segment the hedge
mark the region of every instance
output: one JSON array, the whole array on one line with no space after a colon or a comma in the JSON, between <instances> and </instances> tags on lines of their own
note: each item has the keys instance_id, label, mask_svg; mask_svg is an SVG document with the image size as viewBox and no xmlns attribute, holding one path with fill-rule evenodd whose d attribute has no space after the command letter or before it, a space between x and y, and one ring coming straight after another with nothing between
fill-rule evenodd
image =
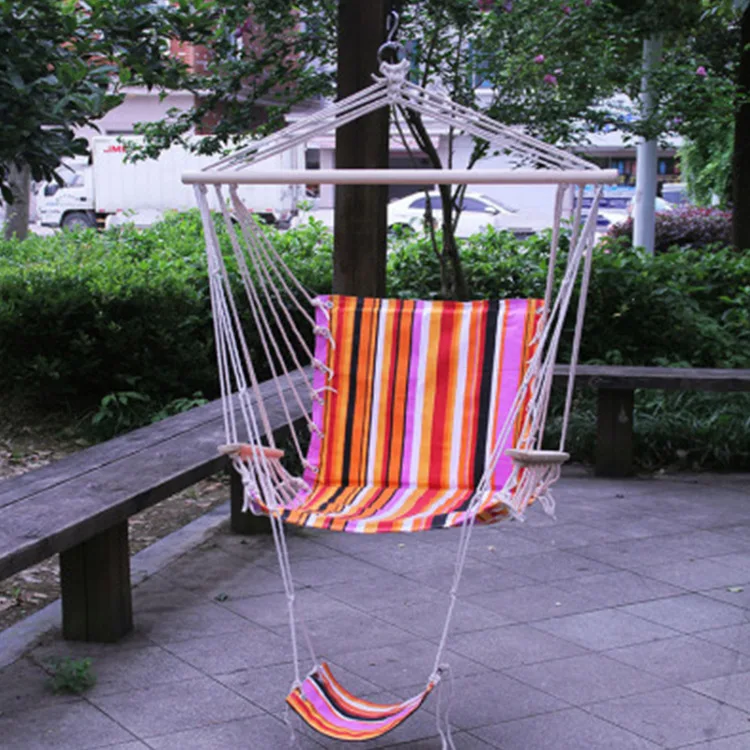
<instances>
[{"instance_id":1,"label":"hedge","mask_svg":"<svg viewBox=\"0 0 750 750\"><path fill-rule=\"evenodd\" d=\"M218 395L211 321L200 222L196 212L173 216L144 232L125 227L98 234L91 230L0 243L0 386L7 395L47 409L93 410L110 418L110 431L131 427L154 412L162 413ZM618 364L750 367L750 256L727 249L669 251L651 259L628 248L624 240L597 247L582 352L583 361ZM470 288L476 299L542 295L548 236L518 241L511 234L491 231L462 243L462 255ZM298 278L314 293L330 292L332 240L324 226L315 222L288 232L266 230ZM388 263L389 295L429 298L440 288L438 263L429 243L424 238L392 237Z\"/></svg>"}]
</instances>

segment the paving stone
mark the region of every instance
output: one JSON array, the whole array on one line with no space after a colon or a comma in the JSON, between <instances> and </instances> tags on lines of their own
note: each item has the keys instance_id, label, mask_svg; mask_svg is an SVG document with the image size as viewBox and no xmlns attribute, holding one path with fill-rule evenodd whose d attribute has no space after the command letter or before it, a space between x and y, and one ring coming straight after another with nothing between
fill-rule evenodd
<instances>
[{"instance_id":1,"label":"paving stone","mask_svg":"<svg viewBox=\"0 0 750 750\"><path fill-rule=\"evenodd\" d=\"M350 614L344 614L330 620L317 620L307 623L307 627L317 652L328 658L334 658L341 654L366 648L374 648L408 642L414 640L414 634L367 614L355 611Z\"/></svg>"},{"instance_id":2,"label":"paving stone","mask_svg":"<svg viewBox=\"0 0 750 750\"><path fill-rule=\"evenodd\" d=\"M703 742L696 744L685 745L683 750L748 750L750 747L750 733L744 733L739 735Z\"/></svg>"},{"instance_id":3,"label":"paving stone","mask_svg":"<svg viewBox=\"0 0 750 750\"><path fill-rule=\"evenodd\" d=\"M688 594L619 608L621 612L625 612L685 633L693 633L706 629L739 624L747 621L747 614L741 609L698 594Z\"/></svg>"},{"instance_id":4,"label":"paving stone","mask_svg":"<svg viewBox=\"0 0 750 750\"><path fill-rule=\"evenodd\" d=\"M159 647L140 648L127 651L127 658L123 658L123 654L113 653L92 660L91 672L96 675L96 684L86 693L86 697L108 695L127 691L136 688L141 688L202 677L200 672Z\"/></svg>"},{"instance_id":5,"label":"paving stone","mask_svg":"<svg viewBox=\"0 0 750 750\"><path fill-rule=\"evenodd\" d=\"M214 538L220 548L231 554L238 556L250 562L273 566L277 565L277 556L272 537L263 535L245 536L228 532L218 533ZM292 558L298 560L330 557L331 549L315 540L291 531L292 527L287 526L285 536L286 544Z\"/></svg>"},{"instance_id":6,"label":"paving stone","mask_svg":"<svg viewBox=\"0 0 750 750\"><path fill-rule=\"evenodd\" d=\"M244 561L216 546L212 546L200 550L199 554L185 555L165 568L160 575L190 591L198 592L212 599L216 595L224 593L234 597L242 597L284 591L283 580L278 570L267 569L258 565L253 565L248 569Z\"/></svg>"},{"instance_id":7,"label":"paving stone","mask_svg":"<svg viewBox=\"0 0 750 750\"><path fill-rule=\"evenodd\" d=\"M382 608L393 606L403 606L422 601L434 601L440 596L440 592L433 588L393 573L383 571L379 576L358 581L356 586L326 585L316 586L314 589L323 595L342 602L365 612L375 612Z\"/></svg>"},{"instance_id":8,"label":"paving stone","mask_svg":"<svg viewBox=\"0 0 750 750\"><path fill-rule=\"evenodd\" d=\"M600 525L605 528L614 530L619 536L629 539L639 539L676 533L692 531L694 527L672 517L668 518L662 518L645 513L627 513L618 517L605 512L597 516L586 519L591 526Z\"/></svg>"},{"instance_id":9,"label":"paving stone","mask_svg":"<svg viewBox=\"0 0 750 750\"><path fill-rule=\"evenodd\" d=\"M134 742L119 743L115 745L107 745L105 750L150 750L148 746L141 742L137 741L132 741Z\"/></svg>"},{"instance_id":10,"label":"paving stone","mask_svg":"<svg viewBox=\"0 0 750 750\"><path fill-rule=\"evenodd\" d=\"M67 702L79 702L80 698L63 694L54 694L48 685L50 676L40 665L34 663L28 658L24 658L17 661L0 671L0 719L32 709L37 709L48 706L58 706Z\"/></svg>"},{"instance_id":11,"label":"paving stone","mask_svg":"<svg viewBox=\"0 0 750 750\"><path fill-rule=\"evenodd\" d=\"M579 709L574 708L540 716L512 721L472 730L472 733L504 750L656 750L659 746L645 739Z\"/></svg>"},{"instance_id":12,"label":"paving stone","mask_svg":"<svg viewBox=\"0 0 750 750\"><path fill-rule=\"evenodd\" d=\"M442 634L449 603L447 596L441 594L436 600L417 602L403 606L385 608L377 611L377 617L413 634L432 639L439 639ZM455 608L451 620L450 633L454 634L478 631L511 623L510 619L472 603L460 601Z\"/></svg>"},{"instance_id":13,"label":"paving stone","mask_svg":"<svg viewBox=\"0 0 750 750\"><path fill-rule=\"evenodd\" d=\"M484 534L473 534L469 554L474 557L490 563L504 558L522 555L537 554L546 552L549 545L544 540L544 533L557 529L557 524L545 529L537 528L527 529L525 524L515 523L511 524L499 524L494 527L486 529ZM542 538L536 538L540 533Z\"/></svg>"},{"instance_id":14,"label":"paving stone","mask_svg":"<svg viewBox=\"0 0 750 750\"><path fill-rule=\"evenodd\" d=\"M176 732L248 717L260 714L262 710L222 685L207 677L141 689L118 694L91 698L91 702L120 725L129 731L139 739L146 739L152 744L151 738Z\"/></svg>"},{"instance_id":15,"label":"paving stone","mask_svg":"<svg viewBox=\"0 0 750 750\"><path fill-rule=\"evenodd\" d=\"M612 530L599 528L581 523L566 523L552 526L542 529L521 529L521 533L537 547L539 552L545 551L541 548L566 550L601 543L619 541L624 538L614 526Z\"/></svg>"},{"instance_id":16,"label":"paving stone","mask_svg":"<svg viewBox=\"0 0 750 750\"><path fill-rule=\"evenodd\" d=\"M284 637L254 625L247 623L244 629L217 636L208 636L169 643L164 646L177 657L207 674L214 675L255 666L264 666L290 661L291 647L286 632Z\"/></svg>"},{"instance_id":17,"label":"paving stone","mask_svg":"<svg viewBox=\"0 0 750 750\"><path fill-rule=\"evenodd\" d=\"M741 625L705 630L695 634L699 638L738 652L750 656L750 623L747 618L747 613L741 610L746 616L745 624Z\"/></svg>"},{"instance_id":18,"label":"paving stone","mask_svg":"<svg viewBox=\"0 0 750 750\"><path fill-rule=\"evenodd\" d=\"M577 614L559 618L535 622L533 627L563 638L586 648L597 650L602 650L626 646L674 636L676 631L617 610L609 609Z\"/></svg>"},{"instance_id":19,"label":"paving stone","mask_svg":"<svg viewBox=\"0 0 750 750\"><path fill-rule=\"evenodd\" d=\"M513 678L493 672L487 672L467 677L457 678L445 677L442 684L445 691L444 700L450 700L449 717L453 728L470 729L510 720L547 713L568 707L566 703ZM407 692L412 695L420 688L416 684Z\"/></svg>"},{"instance_id":20,"label":"paving stone","mask_svg":"<svg viewBox=\"0 0 750 750\"><path fill-rule=\"evenodd\" d=\"M657 599L682 593L682 589L669 584L639 575L631 571L621 571L613 573L608 573L582 577L566 581L556 581L555 586L565 591L569 595L583 597L597 606L593 608L604 608Z\"/></svg>"},{"instance_id":21,"label":"paving stone","mask_svg":"<svg viewBox=\"0 0 750 750\"><path fill-rule=\"evenodd\" d=\"M727 703L750 713L750 672L742 672L696 683L690 685L691 689L715 699L723 703Z\"/></svg>"},{"instance_id":22,"label":"paving stone","mask_svg":"<svg viewBox=\"0 0 750 750\"><path fill-rule=\"evenodd\" d=\"M495 746L489 744L467 732L457 732L453 731L452 737L457 750L492 750ZM442 750L443 746L439 737L434 737L428 739L396 744L385 746L394 750Z\"/></svg>"},{"instance_id":23,"label":"paving stone","mask_svg":"<svg viewBox=\"0 0 750 750\"><path fill-rule=\"evenodd\" d=\"M747 728L749 716L743 712L683 688L672 688L646 694L631 696L591 705L587 709L596 715L653 741L663 748L676 748L687 744L739 733Z\"/></svg>"},{"instance_id":24,"label":"paving stone","mask_svg":"<svg viewBox=\"0 0 750 750\"><path fill-rule=\"evenodd\" d=\"M721 600L733 605L747 610L750 609L750 585L740 586L736 586L730 585L706 590L701 593L711 598Z\"/></svg>"},{"instance_id":25,"label":"paving stone","mask_svg":"<svg viewBox=\"0 0 750 750\"><path fill-rule=\"evenodd\" d=\"M512 570L517 570L535 581L546 583L601 573L607 573L616 572L613 567L605 563L583 557L577 553L561 551L556 551L536 555L520 556L508 561L504 561L503 565L512 563Z\"/></svg>"},{"instance_id":26,"label":"paving stone","mask_svg":"<svg viewBox=\"0 0 750 750\"><path fill-rule=\"evenodd\" d=\"M149 738L149 745L155 750L215 750L220 747L229 750L276 750L290 746L291 734L290 729L282 721L270 716L264 715L237 721L232 721L190 730L177 732L163 737ZM319 750L322 746L310 738L297 733L296 738L297 747L301 750Z\"/></svg>"},{"instance_id":27,"label":"paving stone","mask_svg":"<svg viewBox=\"0 0 750 750\"><path fill-rule=\"evenodd\" d=\"M568 641L536 629L526 624L501 627L475 633L455 635L450 641L451 649L478 662L483 663L493 669L505 669L509 667L535 663L584 653L584 649Z\"/></svg>"},{"instance_id":28,"label":"paving stone","mask_svg":"<svg viewBox=\"0 0 750 750\"><path fill-rule=\"evenodd\" d=\"M65 748L85 750L137 739L118 723L88 703L81 701L72 703L68 702L27 711L0 719L0 746L9 750L58 750Z\"/></svg>"},{"instance_id":29,"label":"paving stone","mask_svg":"<svg viewBox=\"0 0 750 750\"><path fill-rule=\"evenodd\" d=\"M511 589L506 591L485 593L463 598L468 602L495 612L509 620L517 622L530 622L601 608L599 602L589 598L585 592L575 591L570 593L562 588L563 582L552 584L538 584Z\"/></svg>"},{"instance_id":30,"label":"paving stone","mask_svg":"<svg viewBox=\"0 0 750 750\"><path fill-rule=\"evenodd\" d=\"M469 557L465 563L460 588L462 597L504 590L533 582L520 565L516 566L516 561L524 558L501 558L491 563L485 562ZM455 567L455 560L452 554L444 557L442 561L427 568L416 569L404 574L409 578L419 583L441 591L449 591L452 586Z\"/></svg>"},{"instance_id":31,"label":"paving stone","mask_svg":"<svg viewBox=\"0 0 750 750\"><path fill-rule=\"evenodd\" d=\"M750 553L734 553L711 558L715 562L726 565L730 568L735 568L743 573L750 573Z\"/></svg>"},{"instance_id":32,"label":"paving stone","mask_svg":"<svg viewBox=\"0 0 750 750\"><path fill-rule=\"evenodd\" d=\"M345 555L334 554L324 559L310 559L302 561L299 565L292 564L292 574L296 585L317 586L324 584L347 584L356 583L362 580L377 579L383 572L383 568L368 563Z\"/></svg>"},{"instance_id":33,"label":"paving stone","mask_svg":"<svg viewBox=\"0 0 750 750\"><path fill-rule=\"evenodd\" d=\"M275 630L282 627L288 627L289 621L286 594L267 594L261 596L238 599L229 599L222 603L223 607L254 623ZM340 616L356 614L357 610L342 602L311 588L306 588L296 592L295 606L297 611L302 613L306 621L335 619Z\"/></svg>"},{"instance_id":34,"label":"paving stone","mask_svg":"<svg viewBox=\"0 0 750 750\"><path fill-rule=\"evenodd\" d=\"M506 673L527 684L556 696L574 705L580 705L628 695L647 692L668 686L663 680L630 666L615 661L601 654L590 653L578 656L508 669Z\"/></svg>"},{"instance_id":35,"label":"paving stone","mask_svg":"<svg viewBox=\"0 0 750 750\"><path fill-rule=\"evenodd\" d=\"M722 586L732 586L750 583L750 572L744 572L716 562L711 558L690 560L651 568L643 572L650 577L693 591L701 591Z\"/></svg>"},{"instance_id":36,"label":"paving stone","mask_svg":"<svg viewBox=\"0 0 750 750\"><path fill-rule=\"evenodd\" d=\"M292 685L294 674L292 662L264 667L240 670L217 676L217 680L270 713L282 713L285 707L285 699ZM348 691L357 696L375 693L383 689L337 664L329 663L335 676ZM313 666L305 661L301 666L301 671L306 672Z\"/></svg>"},{"instance_id":37,"label":"paving stone","mask_svg":"<svg viewBox=\"0 0 750 750\"><path fill-rule=\"evenodd\" d=\"M142 611L135 606L134 617L136 631L145 636L151 641L162 645L197 637L212 636L218 637L247 627L247 619L214 602L204 600L201 604L186 606L174 605L167 601L163 607L155 607Z\"/></svg>"},{"instance_id":38,"label":"paving stone","mask_svg":"<svg viewBox=\"0 0 750 750\"><path fill-rule=\"evenodd\" d=\"M628 664L676 684L682 685L750 669L750 659L735 652L692 636L679 636L679 637L611 650L606 653L611 658Z\"/></svg>"},{"instance_id":39,"label":"paving stone","mask_svg":"<svg viewBox=\"0 0 750 750\"><path fill-rule=\"evenodd\" d=\"M433 669L436 653L436 646L421 639L404 644L364 650L337 655L335 661L346 669L387 690L394 690L413 685L417 682L426 682ZM488 671L485 660L475 661L451 649L445 653L443 661L448 662L455 677L467 676ZM471 634L475 639L479 634Z\"/></svg>"}]
</instances>

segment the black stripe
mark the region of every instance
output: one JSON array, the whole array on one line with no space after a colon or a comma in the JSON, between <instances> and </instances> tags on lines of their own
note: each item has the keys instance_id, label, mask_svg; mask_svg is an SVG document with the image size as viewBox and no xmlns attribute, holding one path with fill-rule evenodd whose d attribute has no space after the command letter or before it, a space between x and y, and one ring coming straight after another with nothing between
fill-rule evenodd
<instances>
[{"instance_id":1,"label":"black stripe","mask_svg":"<svg viewBox=\"0 0 750 750\"><path fill-rule=\"evenodd\" d=\"M480 392L478 409L477 430L475 437L474 487L478 484L485 470L485 455L491 422L489 411L492 388L495 380L499 375L493 368L495 349L495 344L498 322L498 313L500 305L499 301L490 301L487 316L487 322L485 332L485 346L482 367Z\"/></svg>"},{"instance_id":2,"label":"black stripe","mask_svg":"<svg viewBox=\"0 0 750 750\"><path fill-rule=\"evenodd\" d=\"M369 399L365 413L364 418L368 424L367 435L367 439L362 441L360 457L360 464L363 468L363 477L362 482L364 486L367 481L367 468L369 461L370 445L372 441L371 431L373 414L374 392L377 385L375 376L380 318L381 299L372 299L370 301L375 319L375 325L374 336L370 353L370 360L368 364L372 374L371 378ZM377 434L375 437L377 442Z\"/></svg>"},{"instance_id":3,"label":"black stripe","mask_svg":"<svg viewBox=\"0 0 750 750\"><path fill-rule=\"evenodd\" d=\"M357 299L355 310L354 327L352 335L352 351L350 363L349 386L349 398L347 406L347 412L345 433L343 449L342 475L342 484L349 485L350 475L353 425L355 412L357 380L357 369L360 341L363 301L361 297Z\"/></svg>"}]
</instances>

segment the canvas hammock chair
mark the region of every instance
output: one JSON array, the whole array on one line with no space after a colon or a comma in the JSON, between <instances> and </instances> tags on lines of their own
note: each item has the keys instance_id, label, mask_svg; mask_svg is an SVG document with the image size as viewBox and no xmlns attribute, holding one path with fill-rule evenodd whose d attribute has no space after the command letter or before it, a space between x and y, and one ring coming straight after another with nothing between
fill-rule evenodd
<instances>
[{"instance_id":1,"label":"canvas hammock chair","mask_svg":"<svg viewBox=\"0 0 750 750\"><path fill-rule=\"evenodd\" d=\"M244 484L245 509L270 518L288 603L294 676L287 703L311 728L336 739L365 741L387 733L415 712L447 671L443 656L473 527L510 517L521 518L532 501L553 512L552 485L560 475L582 328L601 184L615 181L617 175L511 129L407 80L408 63L382 64L373 86L335 103L183 180L193 185L204 226L226 442L220 449L229 455ZM463 184L470 183L557 184L545 299L463 302L396 300L310 294L296 278L242 201L241 188L249 184ZM455 569L434 664L423 691L404 702L382 705L359 699L346 691L316 654L297 610L284 524L357 533L413 532L460 526ZM262 160L335 129L385 105L397 116L405 108L488 142L491 149L514 154L526 168L519 170L261 170ZM575 286L579 292L559 450L541 450L555 360ZM289 472L275 442L258 374L261 357L277 391L271 405L284 414L302 476ZM555 277L565 194L570 188L579 193L560 282ZM300 669L298 624L305 638L313 669ZM447 719L438 712L438 728L444 748L453 748ZM592 205L584 223L581 214L584 185L594 185ZM306 451L299 429L299 414L311 438ZM258 337L253 349L247 332Z\"/></svg>"}]
</instances>

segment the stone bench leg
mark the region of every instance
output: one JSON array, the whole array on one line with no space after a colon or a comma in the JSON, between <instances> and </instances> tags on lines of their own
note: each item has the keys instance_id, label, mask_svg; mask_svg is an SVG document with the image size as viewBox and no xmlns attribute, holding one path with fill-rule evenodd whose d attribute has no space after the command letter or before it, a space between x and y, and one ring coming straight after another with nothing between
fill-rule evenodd
<instances>
[{"instance_id":1,"label":"stone bench leg","mask_svg":"<svg viewBox=\"0 0 750 750\"><path fill-rule=\"evenodd\" d=\"M128 523L125 521L60 554L62 602L63 637L70 640L101 642L115 642L132 630L133 626L128 539Z\"/></svg>"},{"instance_id":2,"label":"stone bench leg","mask_svg":"<svg viewBox=\"0 0 750 750\"><path fill-rule=\"evenodd\" d=\"M598 392L597 425L595 472L597 476L618 478L630 476L634 473L633 466L633 413L634 393L633 389L610 389L600 388Z\"/></svg>"}]
</instances>

